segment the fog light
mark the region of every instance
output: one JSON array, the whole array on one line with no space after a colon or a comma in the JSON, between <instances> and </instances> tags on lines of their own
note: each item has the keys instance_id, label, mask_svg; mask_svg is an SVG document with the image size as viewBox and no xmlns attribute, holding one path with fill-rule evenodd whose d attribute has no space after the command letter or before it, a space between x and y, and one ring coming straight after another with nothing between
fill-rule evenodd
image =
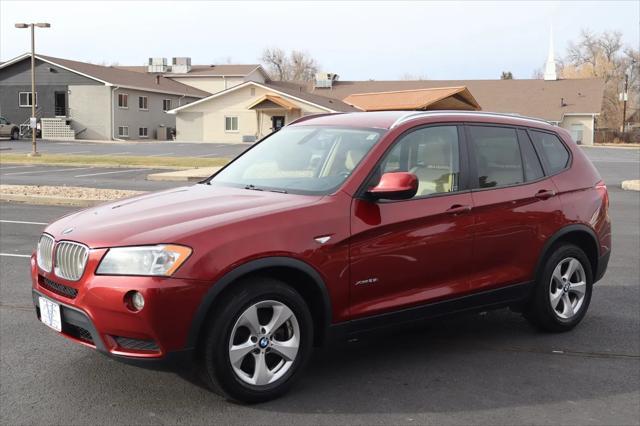
<instances>
[{"instance_id":1,"label":"fog light","mask_svg":"<svg viewBox=\"0 0 640 426\"><path fill-rule=\"evenodd\" d=\"M143 295L137 291L129 291L125 296L125 303L128 308L133 311L139 311L143 309L145 303Z\"/></svg>"}]
</instances>

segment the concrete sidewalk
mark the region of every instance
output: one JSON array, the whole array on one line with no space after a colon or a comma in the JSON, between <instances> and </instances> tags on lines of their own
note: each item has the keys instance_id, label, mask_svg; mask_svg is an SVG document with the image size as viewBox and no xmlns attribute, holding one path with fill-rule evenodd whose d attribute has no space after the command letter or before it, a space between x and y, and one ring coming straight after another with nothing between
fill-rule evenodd
<instances>
[{"instance_id":1,"label":"concrete sidewalk","mask_svg":"<svg viewBox=\"0 0 640 426\"><path fill-rule=\"evenodd\" d=\"M220 167L204 167L192 169L181 170L170 172L166 172L150 174L147 176L147 180L154 181L200 181L210 176L222 168Z\"/></svg>"}]
</instances>

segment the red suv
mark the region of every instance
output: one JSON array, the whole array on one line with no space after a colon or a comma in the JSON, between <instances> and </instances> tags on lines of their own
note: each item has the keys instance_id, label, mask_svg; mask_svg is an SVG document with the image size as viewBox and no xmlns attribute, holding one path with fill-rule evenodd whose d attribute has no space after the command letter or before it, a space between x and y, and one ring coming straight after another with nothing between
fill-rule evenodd
<instances>
[{"instance_id":1,"label":"red suv","mask_svg":"<svg viewBox=\"0 0 640 426\"><path fill-rule=\"evenodd\" d=\"M68 338L116 358L143 362L193 359L200 363L205 381L232 399L248 402L264 401L282 394L297 380L312 350L332 336L348 336L378 327L461 311L511 307L543 330L563 333L577 325L587 312L593 284L605 274L612 245L607 190L597 171L564 130L538 120L500 114L455 112L377 112L304 117L262 140L210 178L196 185L133 197L70 214L47 227L32 258L33 299L39 319Z\"/></svg>"}]
</instances>

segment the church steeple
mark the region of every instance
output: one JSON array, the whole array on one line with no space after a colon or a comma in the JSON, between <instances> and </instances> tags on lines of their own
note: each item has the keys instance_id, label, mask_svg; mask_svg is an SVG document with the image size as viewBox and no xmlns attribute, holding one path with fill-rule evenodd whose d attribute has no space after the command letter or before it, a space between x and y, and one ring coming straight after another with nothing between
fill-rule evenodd
<instances>
[{"instance_id":1,"label":"church steeple","mask_svg":"<svg viewBox=\"0 0 640 426\"><path fill-rule=\"evenodd\" d=\"M557 80L556 65L554 53L553 32L553 27L551 27L550 30L549 45L548 56L545 67L544 76L544 80Z\"/></svg>"}]
</instances>

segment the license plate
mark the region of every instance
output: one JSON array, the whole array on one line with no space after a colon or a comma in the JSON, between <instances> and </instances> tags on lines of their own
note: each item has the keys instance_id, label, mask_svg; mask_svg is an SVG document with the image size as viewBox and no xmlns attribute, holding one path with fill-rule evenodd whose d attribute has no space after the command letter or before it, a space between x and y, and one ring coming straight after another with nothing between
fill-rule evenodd
<instances>
[{"instance_id":1,"label":"license plate","mask_svg":"<svg viewBox=\"0 0 640 426\"><path fill-rule=\"evenodd\" d=\"M41 320L44 324L55 330L59 332L62 330L61 321L60 305L50 300L43 297L39 297L40 314Z\"/></svg>"}]
</instances>

